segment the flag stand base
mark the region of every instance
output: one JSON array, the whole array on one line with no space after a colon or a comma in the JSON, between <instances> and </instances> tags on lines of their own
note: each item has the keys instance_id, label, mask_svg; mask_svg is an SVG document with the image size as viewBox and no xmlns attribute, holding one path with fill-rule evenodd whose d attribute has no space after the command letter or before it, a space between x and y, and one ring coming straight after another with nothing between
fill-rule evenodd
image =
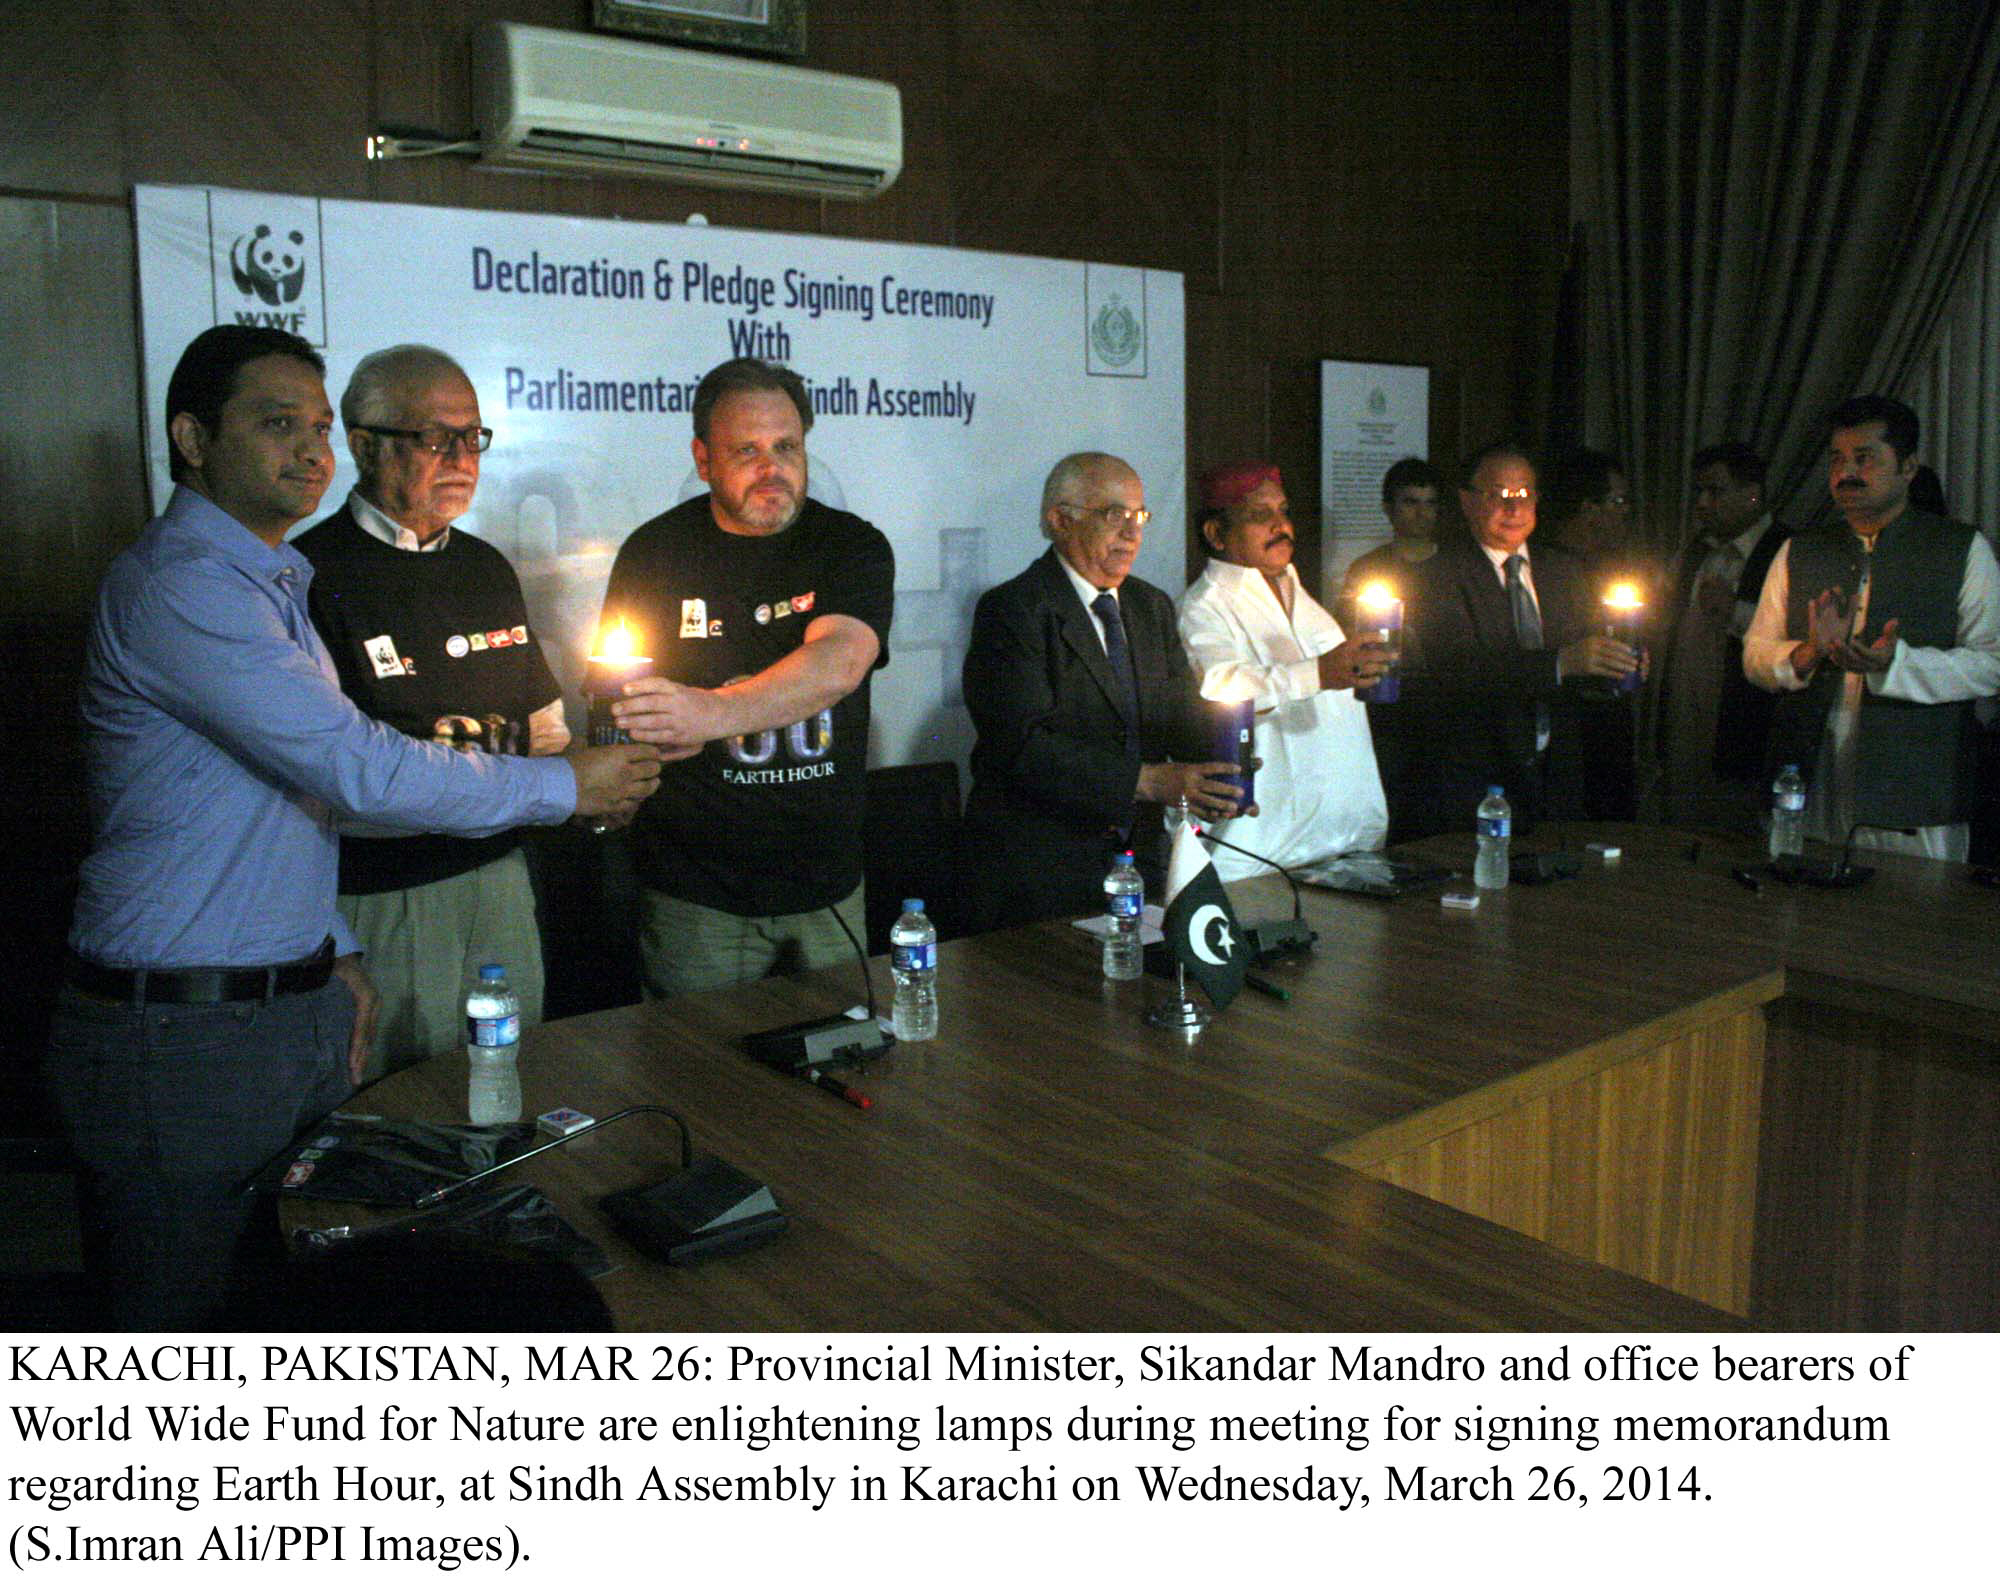
<instances>
[{"instance_id":1,"label":"flag stand base","mask_svg":"<svg viewBox=\"0 0 2000 1588\"><path fill-rule=\"evenodd\" d=\"M1182 1032L1191 1039L1205 1029L1211 1018L1187 993L1185 965L1175 959L1176 997L1151 1008L1146 1017L1148 1024Z\"/></svg>"},{"instance_id":2,"label":"flag stand base","mask_svg":"<svg viewBox=\"0 0 2000 1588\"><path fill-rule=\"evenodd\" d=\"M1212 1018L1192 1000L1184 996L1165 1002L1148 1011L1146 1018L1148 1024L1181 1031L1192 1037L1206 1028Z\"/></svg>"}]
</instances>

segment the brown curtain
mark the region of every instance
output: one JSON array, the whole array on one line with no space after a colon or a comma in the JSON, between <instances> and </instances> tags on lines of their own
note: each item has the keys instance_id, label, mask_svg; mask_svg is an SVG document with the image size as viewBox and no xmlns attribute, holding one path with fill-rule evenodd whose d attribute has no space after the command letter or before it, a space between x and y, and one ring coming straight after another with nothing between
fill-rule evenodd
<instances>
[{"instance_id":1,"label":"brown curtain","mask_svg":"<svg viewBox=\"0 0 2000 1588\"><path fill-rule=\"evenodd\" d=\"M1825 506L1817 419L1833 403L1856 392L1906 387L1933 345L1951 295L2000 200L2000 0L1715 0L1575 0L1573 43L1575 204L1588 236L1585 430L1629 459L1656 543L1676 540L1684 519L1689 457L1698 446L1722 439L1746 439L1772 460L1772 500L1796 523Z\"/></svg>"},{"instance_id":2,"label":"brown curtain","mask_svg":"<svg viewBox=\"0 0 2000 1588\"><path fill-rule=\"evenodd\" d=\"M2000 223L1994 224L1967 265L1933 347L1910 381L1899 384L1896 391L1917 409L1923 421L1922 457L1940 472L1951 516L1979 525L1992 538L2000 538Z\"/></svg>"}]
</instances>

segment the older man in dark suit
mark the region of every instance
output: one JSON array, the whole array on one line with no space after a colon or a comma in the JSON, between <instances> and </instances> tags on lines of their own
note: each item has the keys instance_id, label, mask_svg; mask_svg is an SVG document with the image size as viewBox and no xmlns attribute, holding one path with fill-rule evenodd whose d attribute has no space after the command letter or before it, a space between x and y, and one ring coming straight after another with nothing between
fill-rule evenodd
<instances>
[{"instance_id":1,"label":"older man in dark suit","mask_svg":"<svg viewBox=\"0 0 2000 1588\"><path fill-rule=\"evenodd\" d=\"M1052 548L1019 575L981 596L964 668L964 695L978 735L971 759L973 785L967 806L975 912L983 928L1098 909L1110 854L1131 847L1152 891L1161 884L1165 847L1161 808L1186 798L1196 816L1217 821L1236 809L1231 763L1208 761L1194 678L1176 632L1173 604L1163 591L1130 575L1148 517L1141 480L1126 462L1104 453L1079 453L1058 462L1044 487L1040 517Z\"/></svg>"},{"instance_id":2,"label":"older man in dark suit","mask_svg":"<svg viewBox=\"0 0 2000 1588\"><path fill-rule=\"evenodd\" d=\"M1393 823L1398 834L1471 829L1480 799L1491 784L1504 787L1520 824L1580 814L1583 772L1575 711L1575 687L1587 678L1617 679L1639 665L1636 651L1595 627L1598 599L1578 558L1558 546L1527 548L1536 523L1537 473L1524 448L1502 440L1474 454L1459 496L1472 541L1446 548L1420 567L1408 611L1411 659L1404 699L1421 718L1416 763Z\"/></svg>"}]
</instances>

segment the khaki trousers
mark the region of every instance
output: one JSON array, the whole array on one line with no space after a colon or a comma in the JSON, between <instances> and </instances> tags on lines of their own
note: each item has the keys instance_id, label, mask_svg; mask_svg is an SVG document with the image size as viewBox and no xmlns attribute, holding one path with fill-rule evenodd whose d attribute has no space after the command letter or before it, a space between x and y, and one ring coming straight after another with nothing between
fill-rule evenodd
<instances>
[{"instance_id":1,"label":"khaki trousers","mask_svg":"<svg viewBox=\"0 0 2000 1588\"><path fill-rule=\"evenodd\" d=\"M827 909L768 916L742 916L691 903L648 888L642 890L638 936L647 994L664 999L774 976L854 962L854 949ZM834 906L859 940L865 936L865 883Z\"/></svg>"},{"instance_id":2,"label":"khaki trousers","mask_svg":"<svg viewBox=\"0 0 2000 1588\"><path fill-rule=\"evenodd\" d=\"M544 986L543 960L533 892L524 854L519 849L470 872L412 889L339 897L338 904L366 951L365 965L383 1000L366 1081L464 1044L463 1000L483 963L504 963L510 987L519 998L524 1026L540 1021Z\"/></svg>"}]
</instances>

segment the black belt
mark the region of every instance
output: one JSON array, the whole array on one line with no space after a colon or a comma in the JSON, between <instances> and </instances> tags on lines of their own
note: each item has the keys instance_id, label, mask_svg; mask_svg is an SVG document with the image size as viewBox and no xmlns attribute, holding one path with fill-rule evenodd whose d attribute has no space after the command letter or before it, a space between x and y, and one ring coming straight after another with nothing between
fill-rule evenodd
<instances>
[{"instance_id":1,"label":"black belt","mask_svg":"<svg viewBox=\"0 0 2000 1588\"><path fill-rule=\"evenodd\" d=\"M329 981L334 959L334 942L330 935L311 956L288 964L262 967L154 970L105 967L70 954L67 967L68 984L91 997L126 1004L200 1005L252 1000L267 1001L275 997L317 991Z\"/></svg>"}]
</instances>

